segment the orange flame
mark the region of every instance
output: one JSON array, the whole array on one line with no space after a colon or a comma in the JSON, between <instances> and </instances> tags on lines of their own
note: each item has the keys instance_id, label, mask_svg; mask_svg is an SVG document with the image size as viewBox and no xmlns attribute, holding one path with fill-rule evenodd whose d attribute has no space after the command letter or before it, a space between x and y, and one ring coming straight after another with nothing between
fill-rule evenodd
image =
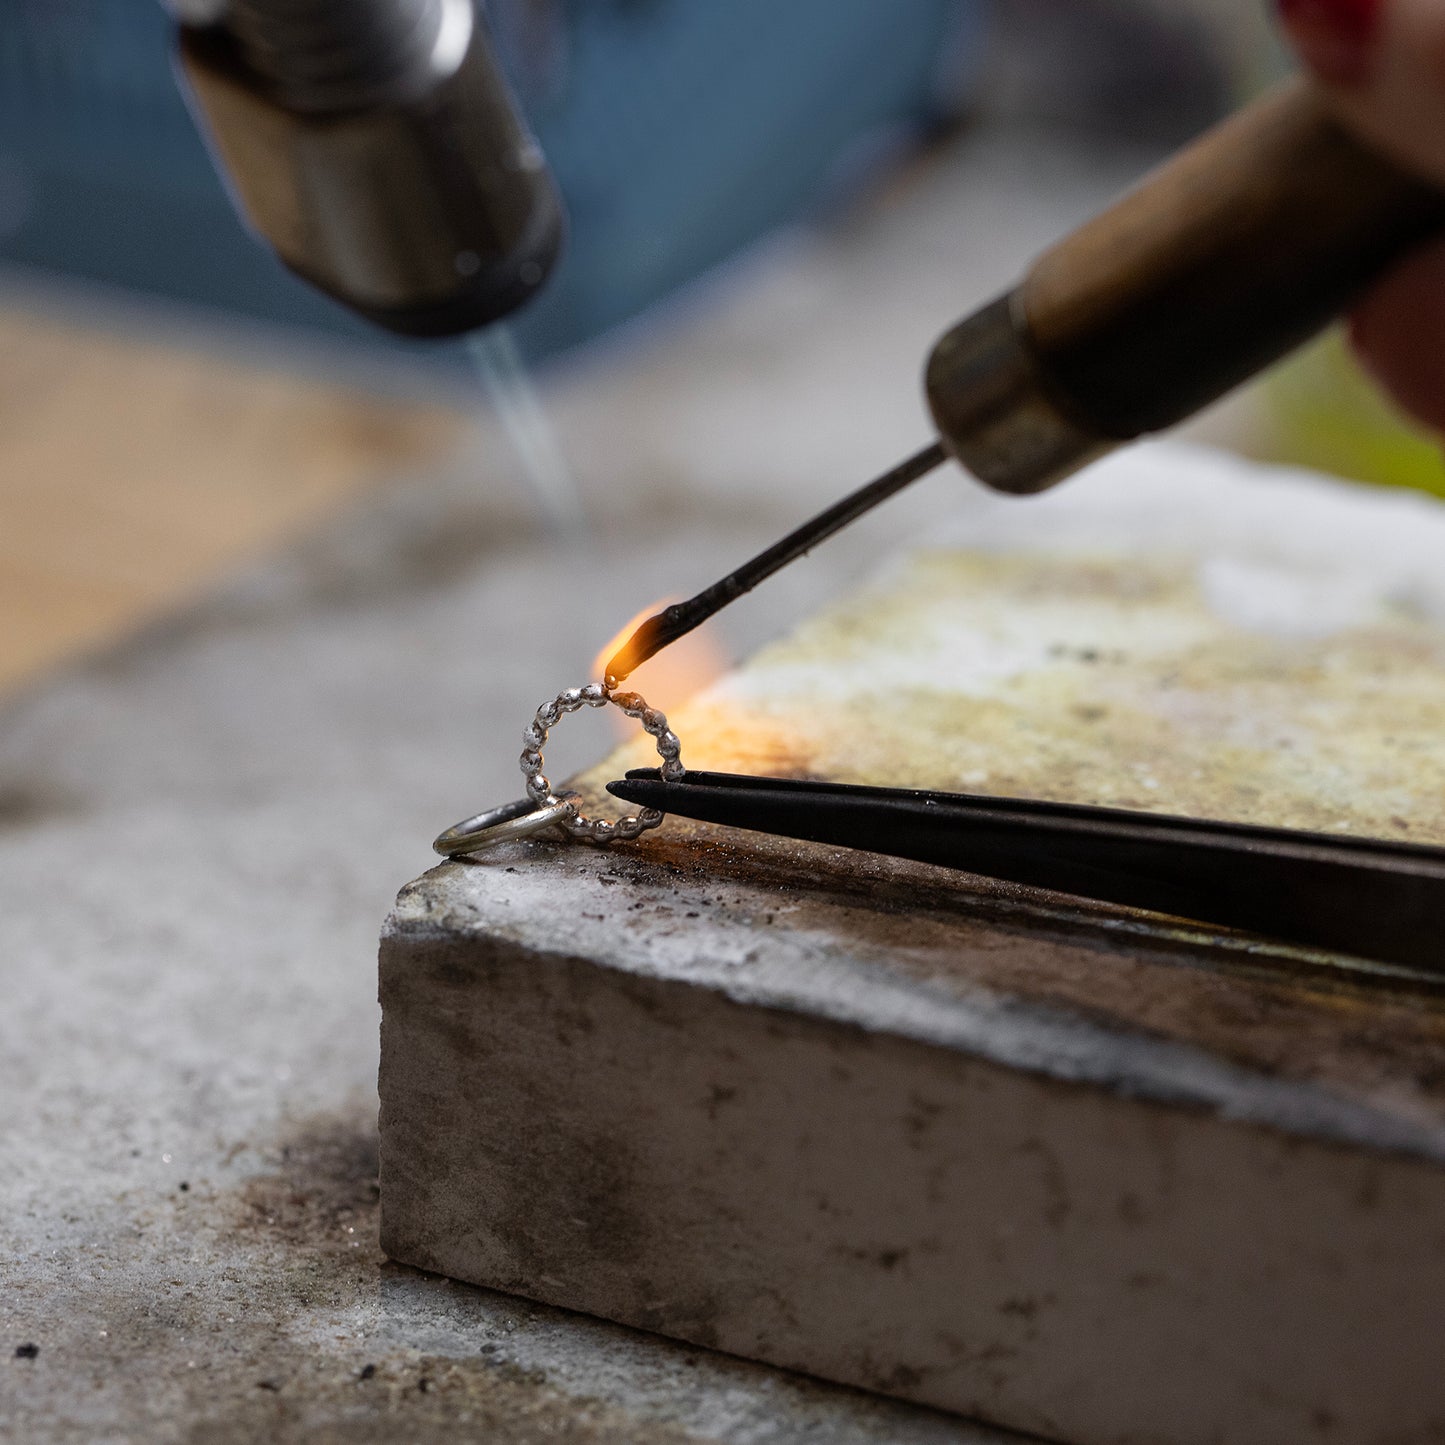
<instances>
[{"instance_id":1,"label":"orange flame","mask_svg":"<svg viewBox=\"0 0 1445 1445\"><path fill-rule=\"evenodd\" d=\"M645 663L623 685L624 689L640 691L653 705L670 712L722 674L728 667L728 657L704 628L683 636ZM665 597L638 611L599 651L593 663L593 676L601 678L606 665L642 622L678 598ZM605 710L621 735L629 735L635 731L635 725L613 708Z\"/></svg>"}]
</instances>

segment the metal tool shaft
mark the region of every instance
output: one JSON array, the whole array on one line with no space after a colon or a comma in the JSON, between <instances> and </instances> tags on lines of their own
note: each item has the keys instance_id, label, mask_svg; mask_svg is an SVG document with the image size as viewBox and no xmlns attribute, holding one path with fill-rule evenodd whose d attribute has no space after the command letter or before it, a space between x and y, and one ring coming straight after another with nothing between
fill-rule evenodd
<instances>
[{"instance_id":1,"label":"metal tool shaft","mask_svg":"<svg viewBox=\"0 0 1445 1445\"><path fill-rule=\"evenodd\" d=\"M851 493L703 591L646 619L606 665L605 679L609 687L617 685L646 660L699 625L782 568L947 460L947 451L936 441L873 481Z\"/></svg>"},{"instance_id":2,"label":"metal tool shaft","mask_svg":"<svg viewBox=\"0 0 1445 1445\"><path fill-rule=\"evenodd\" d=\"M1243 930L1287 942L1445 975L1445 849L1282 829L1053 802L843 785L699 772L665 783L656 770L636 770L607 789L630 803L712 823L897 856L1027 885Z\"/></svg>"}]
</instances>

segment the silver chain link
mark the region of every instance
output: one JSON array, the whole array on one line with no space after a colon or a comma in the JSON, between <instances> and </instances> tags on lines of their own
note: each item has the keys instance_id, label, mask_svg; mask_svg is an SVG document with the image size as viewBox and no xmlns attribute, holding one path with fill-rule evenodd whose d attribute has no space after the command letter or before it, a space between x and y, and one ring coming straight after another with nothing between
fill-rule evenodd
<instances>
[{"instance_id":1,"label":"silver chain link","mask_svg":"<svg viewBox=\"0 0 1445 1445\"><path fill-rule=\"evenodd\" d=\"M557 798L542 770L544 763L543 750L551 730L564 715L586 707L616 706L624 713L640 722L645 731L654 737L661 761L661 776L670 782L679 778L686 772L680 757L680 741L670 729L665 714L653 708L637 693L609 691L602 683L566 689L538 708L534 721L523 731L524 749L519 759L528 797L541 809L566 802L571 810L558 819L557 825L573 838L604 845L613 841L633 839L662 822L664 815L660 810L647 808L615 820L585 817L568 798Z\"/></svg>"}]
</instances>

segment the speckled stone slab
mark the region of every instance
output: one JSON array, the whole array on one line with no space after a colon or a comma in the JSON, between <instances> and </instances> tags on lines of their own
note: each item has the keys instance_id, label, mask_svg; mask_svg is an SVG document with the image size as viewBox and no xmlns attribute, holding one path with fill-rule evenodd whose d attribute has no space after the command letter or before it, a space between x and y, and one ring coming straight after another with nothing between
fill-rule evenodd
<instances>
[{"instance_id":1,"label":"speckled stone slab","mask_svg":"<svg viewBox=\"0 0 1445 1445\"><path fill-rule=\"evenodd\" d=\"M869 855L672 823L639 843L607 852L532 843L438 868L403 892L382 941L382 1244L394 1258L508 1291L1056 1438L1085 1442L1424 1442L1445 1437L1439 1327L1445 1287L1445 1014L1437 988L1344 960ZM940 535L892 565L872 588L807 623L673 716L691 767L1044 796L1445 843L1445 513L1433 505L1170 449L1122 457L1048 498L976 508L964 537ZM644 739L581 780L588 794L647 756Z\"/></svg>"}]
</instances>

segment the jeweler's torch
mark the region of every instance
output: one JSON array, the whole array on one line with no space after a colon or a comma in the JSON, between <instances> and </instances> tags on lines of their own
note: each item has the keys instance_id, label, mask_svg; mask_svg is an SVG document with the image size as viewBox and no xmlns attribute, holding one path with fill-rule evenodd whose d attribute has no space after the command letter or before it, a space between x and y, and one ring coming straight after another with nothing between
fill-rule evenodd
<instances>
[{"instance_id":1,"label":"jeweler's torch","mask_svg":"<svg viewBox=\"0 0 1445 1445\"><path fill-rule=\"evenodd\" d=\"M1044 490L1122 444L1184 420L1316 334L1407 252L1445 231L1445 194L1370 147L1336 119L1318 88L1299 80L1286 85L1215 128L1144 181L1135 191L1043 254L1016 288L948 331L932 350L925 376L927 399L941 439L838 503L703 592L646 620L607 665L607 678L619 681L652 655L795 558L951 456L990 487L1021 495Z\"/></svg>"},{"instance_id":2,"label":"jeweler's torch","mask_svg":"<svg viewBox=\"0 0 1445 1445\"><path fill-rule=\"evenodd\" d=\"M167 0L178 19L181 63L193 101L243 215L288 267L350 309L397 333L445 337L472 331L511 312L541 288L559 251L563 225L561 204L544 159L513 100L472 0Z\"/></svg>"}]
</instances>

